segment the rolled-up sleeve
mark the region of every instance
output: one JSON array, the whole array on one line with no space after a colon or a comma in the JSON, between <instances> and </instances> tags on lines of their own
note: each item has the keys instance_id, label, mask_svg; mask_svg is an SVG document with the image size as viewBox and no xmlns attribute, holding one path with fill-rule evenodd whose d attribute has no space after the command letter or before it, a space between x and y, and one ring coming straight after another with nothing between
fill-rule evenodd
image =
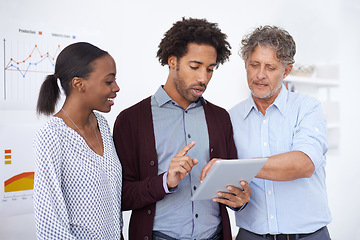
<instances>
[{"instance_id":1,"label":"rolled-up sleeve","mask_svg":"<svg viewBox=\"0 0 360 240\"><path fill-rule=\"evenodd\" d=\"M326 158L325 155L328 149L327 134L327 124L324 117L321 106L320 102L316 100L310 99L304 103L298 114L298 123L294 130L293 136L292 149L294 151L300 151L306 154L313 162L315 167L315 171L320 167L324 166L326 162Z\"/></svg>"}]
</instances>

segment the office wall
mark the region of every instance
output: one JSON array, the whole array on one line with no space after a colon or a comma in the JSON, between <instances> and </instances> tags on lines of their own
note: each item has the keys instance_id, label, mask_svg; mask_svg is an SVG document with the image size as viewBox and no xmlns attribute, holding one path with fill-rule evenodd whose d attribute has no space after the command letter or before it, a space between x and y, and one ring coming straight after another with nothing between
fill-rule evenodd
<instances>
[{"instance_id":1,"label":"office wall","mask_svg":"<svg viewBox=\"0 0 360 240\"><path fill-rule=\"evenodd\" d=\"M168 71L166 67L161 67L156 58L157 47L165 31L183 16L188 17L206 18L210 21L218 22L220 27L228 36L233 53L229 61L215 71L213 78L204 96L209 100L228 109L241 100L245 99L249 94L246 83L243 63L237 54L242 36L258 25L273 24L286 28L295 38L297 45L296 62L308 64L339 64L341 85L340 98L340 118L341 122L340 149L329 157L327 175L329 202L334 220L329 227L333 240L360 239L360 209L358 205L360 197L356 183L360 165L357 142L360 128L357 122L360 114L356 107L359 76L356 71L359 65L360 48L359 50L360 32L358 25L360 21L360 5L357 0L311 1L264 0L256 1L238 1L234 0L222 1L192 1L188 0L178 1L148 1L144 0L124 1L109 0L97 1L47 1L43 0L23 1L19 0L7 1L1 0L0 15L0 30L9 26L51 29L58 32L72 32L110 52L117 63L117 78L121 90L110 113L105 115L111 126L120 111L155 92L159 85L165 83ZM0 219L0 239L35 239L33 214ZM0 124L19 123L37 123L46 119L38 119L33 110L0 109ZM124 218L128 221L128 212Z\"/></svg>"}]
</instances>

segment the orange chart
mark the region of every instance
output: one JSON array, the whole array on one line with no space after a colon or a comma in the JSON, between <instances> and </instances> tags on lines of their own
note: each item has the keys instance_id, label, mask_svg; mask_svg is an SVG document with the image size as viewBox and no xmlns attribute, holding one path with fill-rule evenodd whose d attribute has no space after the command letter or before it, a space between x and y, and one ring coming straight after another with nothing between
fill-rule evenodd
<instances>
[{"instance_id":1,"label":"orange chart","mask_svg":"<svg viewBox=\"0 0 360 240\"><path fill-rule=\"evenodd\" d=\"M12 192L28 190L32 190L34 185L34 172L26 172L16 175L5 181L4 186L4 192Z\"/></svg>"}]
</instances>

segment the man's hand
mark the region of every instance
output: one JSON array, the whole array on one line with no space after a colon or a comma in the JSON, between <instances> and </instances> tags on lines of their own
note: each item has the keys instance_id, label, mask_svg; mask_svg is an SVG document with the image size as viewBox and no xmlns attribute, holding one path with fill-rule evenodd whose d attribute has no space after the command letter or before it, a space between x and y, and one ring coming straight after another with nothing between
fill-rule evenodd
<instances>
[{"instance_id":1,"label":"man's hand","mask_svg":"<svg viewBox=\"0 0 360 240\"><path fill-rule=\"evenodd\" d=\"M252 195L252 191L248 183L244 181L239 182L243 188L243 190L233 186L227 186L227 190L232 193L220 192L217 193L218 197L214 198L213 199L214 202L222 203L223 204L234 208L238 208L242 206L246 203L250 201L250 196Z\"/></svg>"},{"instance_id":2,"label":"man's hand","mask_svg":"<svg viewBox=\"0 0 360 240\"><path fill-rule=\"evenodd\" d=\"M210 170L213 166L216 161L220 160L222 159L214 158L206 164L203 168L201 173L199 177L200 177L200 181L202 182Z\"/></svg>"},{"instance_id":3,"label":"man's hand","mask_svg":"<svg viewBox=\"0 0 360 240\"><path fill-rule=\"evenodd\" d=\"M220 192L218 193L218 197L214 198L213 201L221 203L231 207L236 208L243 206L246 203L250 201L250 196L252 195L252 191L248 183L244 181L239 182L243 188L243 190L233 186L227 186L227 190L232 193ZM204 166L200 175L200 181L203 181L206 176L216 161L221 160L221 159L214 158Z\"/></svg>"},{"instance_id":4,"label":"man's hand","mask_svg":"<svg viewBox=\"0 0 360 240\"><path fill-rule=\"evenodd\" d=\"M181 180L185 178L190 172L192 169L192 167L198 163L198 159L191 159L190 156L186 155L189 150L195 145L195 142L193 141L179 151L171 161L169 167L167 178L167 184L168 188L173 188L177 186Z\"/></svg>"}]
</instances>

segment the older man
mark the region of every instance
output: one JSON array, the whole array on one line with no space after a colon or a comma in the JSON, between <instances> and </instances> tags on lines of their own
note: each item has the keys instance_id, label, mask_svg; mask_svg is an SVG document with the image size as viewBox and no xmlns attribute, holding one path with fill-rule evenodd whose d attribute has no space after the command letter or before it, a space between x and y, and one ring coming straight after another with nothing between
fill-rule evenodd
<instances>
[{"instance_id":1,"label":"older man","mask_svg":"<svg viewBox=\"0 0 360 240\"><path fill-rule=\"evenodd\" d=\"M268 157L268 161L250 184L253 194L249 203L243 211L236 213L236 221L239 228L237 239L251 240L270 239L287 239L326 240L330 239L327 227L331 220L327 197L325 179L325 170L327 146L327 129L320 102L310 97L288 91L282 81L288 76L293 66L296 49L294 40L288 32L275 26L264 26L256 29L242 40L241 55L245 63L248 85L251 91L251 96L246 100L238 104L229 111L234 131L234 138L239 158Z\"/></svg>"}]
</instances>

